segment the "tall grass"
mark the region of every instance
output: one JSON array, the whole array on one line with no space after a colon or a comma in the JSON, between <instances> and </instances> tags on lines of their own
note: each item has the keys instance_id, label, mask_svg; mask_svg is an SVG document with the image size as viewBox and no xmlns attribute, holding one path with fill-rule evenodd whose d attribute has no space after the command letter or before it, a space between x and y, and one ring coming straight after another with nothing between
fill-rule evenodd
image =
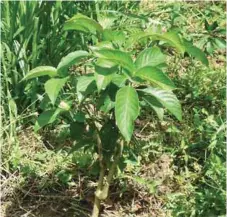
<instances>
[{"instance_id":1,"label":"tall grass","mask_svg":"<svg viewBox=\"0 0 227 217\"><path fill-rule=\"evenodd\" d=\"M15 124L18 119L18 114L22 113L31 103L33 105L29 108L31 109L35 107L35 103L38 98L37 94L32 94L30 90L32 89L36 89L38 94L39 86L35 83L31 83L28 85L20 81L30 69L42 64L43 65L56 65L63 56L72 51L80 48L80 39L78 34L70 34L63 32L62 28L63 24L67 18L73 16L77 11L77 5L73 2L63 2L59 1L55 2L15 1L5 1L1 3L2 24L1 29L2 34L1 49L2 70L1 77L2 109L2 117L3 125L8 127L10 137L13 137L16 125Z\"/></svg>"}]
</instances>

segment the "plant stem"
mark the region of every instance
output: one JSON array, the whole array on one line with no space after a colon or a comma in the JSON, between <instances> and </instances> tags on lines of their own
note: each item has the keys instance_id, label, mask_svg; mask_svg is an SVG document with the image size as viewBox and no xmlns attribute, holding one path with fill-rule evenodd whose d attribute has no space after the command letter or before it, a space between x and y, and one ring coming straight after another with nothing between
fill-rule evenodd
<instances>
[{"instance_id":1,"label":"plant stem","mask_svg":"<svg viewBox=\"0 0 227 217\"><path fill-rule=\"evenodd\" d=\"M99 159L100 171L98 184L96 193L98 191L102 191L104 179L105 172L105 168L103 160L102 148L102 144L101 139L99 134L98 129L96 130L97 142L99 157ZM99 197L95 194L95 199L93 208L92 217L98 217L99 215L100 209L100 205L101 201Z\"/></svg>"},{"instance_id":2,"label":"plant stem","mask_svg":"<svg viewBox=\"0 0 227 217\"><path fill-rule=\"evenodd\" d=\"M107 178L105 186L103 190L104 193L105 191L106 195L107 198L109 191L109 187L112 181L115 171L116 168L119 160L122 154L124 142L124 141L123 139L119 145L119 148L117 150L114 155L114 160L110 168Z\"/></svg>"},{"instance_id":3,"label":"plant stem","mask_svg":"<svg viewBox=\"0 0 227 217\"><path fill-rule=\"evenodd\" d=\"M114 154L114 160L110 168L105 185L103 188L104 176L105 169L101 167L100 169L100 173L98 185L97 190L95 194L95 200L92 215L92 217L98 217L99 215L100 209L100 205L101 201L106 199L108 195L109 191L109 187L113 178L114 173L118 162L120 157L122 154L123 146L124 142L122 139L122 141L119 145L119 147ZM99 143L98 144L99 146ZM103 163L102 164L103 166Z\"/></svg>"}]
</instances>

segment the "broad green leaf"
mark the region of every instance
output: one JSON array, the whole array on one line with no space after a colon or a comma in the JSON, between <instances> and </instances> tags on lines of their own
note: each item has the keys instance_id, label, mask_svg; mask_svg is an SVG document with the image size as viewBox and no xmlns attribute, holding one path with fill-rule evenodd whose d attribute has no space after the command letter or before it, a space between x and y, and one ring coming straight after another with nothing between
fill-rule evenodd
<instances>
[{"instance_id":1,"label":"broad green leaf","mask_svg":"<svg viewBox=\"0 0 227 217\"><path fill-rule=\"evenodd\" d=\"M194 57L200 61L205 65L208 66L209 64L208 60L204 52L192 44L192 43L185 41L184 44L185 44L186 52L190 55Z\"/></svg>"},{"instance_id":2,"label":"broad green leaf","mask_svg":"<svg viewBox=\"0 0 227 217\"><path fill-rule=\"evenodd\" d=\"M108 75L105 75L99 74L96 70L95 74L95 78L98 91L99 93L102 89L103 91L108 85L111 81L113 76L112 74Z\"/></svg>"},{"instance_id":3,"label":"broad green leaf","mask_svg":"<svg viewBox=\"0 0 227 217\"><path fill-rule=\"evenodd\" d=\"M127 43L128 45L129 46L134 43L139 41L142 39L151 38L152 41L163 41L167 43L172 47L177 49L179 52L183 54L185 52L185 48L183 43L181 39L177 33L173 32L167 32L163 34L151 32L152 31L146 31L148 32L143 32L137 33L130 38Z\"/></svg>"},{"instance_id":4,"label":"broad green leaf","mask_svg":"<svg viewBox=\"0 0 227 217\"><path fill-rule=\"evenodd\" d=\"M154 97L165 107L166 107L169 112L171 112L180 122L182 119L182 114L181 107L180 103L173 92L171 91L164 90L150 87L148 87L148 88L140 90Z\"/></svg>"},{"instance_id":5,"label":"broad green leaf","mask_svg":"<svg viewBox=\"0 0 227 217\"><path fill-rule=\"evenodd\" d=\"M128 53L119 50L115 50L106 48L100 48L102 49L98 49L94 50L94 55L101 58L110 60L110 61L114 62L119 65L126 69L130 72L133 73L134 69L134 65L133 61L131 57Z\"/></svg>"},{"instance_id":6,"label":"broad green leaf","mask_svg":"<svg viewBox=\"0 0 227 217\"><path fill-rule=\"evenodd\" d=\"M101 68L110 69L114 67L116 67L117 64L113 62L110 60L106 59L98 58L96 62L95 61L95 65L101 67Z\"/></svg>"},{"instance_id":7,"label":"broad green leaf","mask_svg":"<svg viewBox=\"0 0 227 217\"><path fill-rule=\"evenodd\" d=\"M206 45L206 49L209 54L212 54L213 53L215 48L214 49L214 45L212 41L208 41Z\"/></svg>"},{"instance_id":8,"label":"broad green leaf","mask_svg":"<svg viewBox=\"0 0 227 217\"><path fill-rule=\"evenodd\" d=\"M56 109L46 111L39 115L39 117L38 117L34 127L35 132L37 132L39 130L43 127L54 122L55 121L62 110L58 108L58 109L54 110Z\"/></svg>"},{"instance_id":9,"label":"broad green leaf","mask_svg":"<svg viewBox=\"0 0 227 217\"><path fill-rule=\"evenodd\" d=\"M102 41L98 43L94 46L89 46L89 48L93 51L98 50L102 48L110 49L114 49L114 48L113 44L109 41Z\"/></svg>"},{"instance_id":10,"label":"broad green leaf","mask_svg":"<svg viewBox=\"0 0 227 217\"><path fill-rule=\"evenodd\" d=\"M150 66L146 66L142 68L140 68L137 72L136 70L135 76L137 76L142 79L146 81L148 81L159 86L160 87L164 89L171 90L169 89L174 89L175 87L172 81L158 68Z\"/></svg>"},{"instance_id":11,"label":"broad green leaf","mask_svg":"<svg viewBox=\"0 0 227 217\"><path fill-rule=\"evenodd\" d=\"M24 78L21 80L26 80L42 76L47 76L45 75L52 77L58 76L57 75L57 69L53 67L49 66L40 66L38 67L37 67L28 72Z\"/></svg>"},{"instance_id":12,"label":"broad green leaf","mask_svg":"<svg viewBox=\"0 0 227 217\"><path fill-rule=\"evenodd\" d=\"M93 74L89 74L81 76L77 79L77 91L81 92L85 92L89 85L94 81L94 77Z\"/></svg>"},{"instance_id":13,"label":"broad green leaf","mask_svg":"<svg viewBox=\"0 0 227 217\"><path fill-rule=\"evenodd\" d=\"M123 31L113 31L109 29L105 29L103 32L103 40L110 41L114 42L120 45L122 45L125 41L125 35Z\"/></svg>"},{"instance_id":14,"label":"broad green leaf","mask_svg":"<svg viewBox=\"0 0 227 217\"><path fill-rule=\"evenodd\" d=\"M45 86L45 91L49 97L53 105L54 104L55 104L56 99L60 91L65 84L68 79L68 77L64 78L61 79L59 78L54 78L50 79L45 83L44 88Z\"/></svg>"},{"instance_id":15,"label":"broad green leaf","mask_svg":"<svg viewBox=\"0 0 227 217\"><path fill-rule=\"evenodd\" d=\"M105 75L109 75L114 73L117 72L118 68L117 64L109 60L105 59L98 58L95 64L95 70L98 74Z\"/></svg>"},{"instance_id":16,"label":"broad green leaf","mask_svg":"<svg viewBox=\"0 0 227 217\"><path fill-rule=\"evenodd\" d=\"M139 114L139 101L138 96L136 91L133 87L127 86L122 88L117 92L116 96L115 109L115 116L117 125L121 132L127 142L129 142L133 133L134 127L134 122L138 116Z\"/></svg>"},{"instance_id":17,"label":"broad green leaf","mask_svg":"<svg viewBox=\"0 0 227 217\"><path fill-rule=\"evenodd\" d=\"M149 106L151 106L156 113L159 119L162 120L163 120L164 112L163 106L162 105L157 99L152 96L144 96L143 99Z\"/></svg>"},{"instance_id":18,"label":"broad green leaf","mask_svg":"<svg viewBox=\"0 0 227 217\"><path fill-rule=\"evenodd\" d=\"M153 48L148 48L142 51L138 56L135 62L135 65L137 69L141 68L145 66L157 66L161 64L165 63L166 59L166 55L164 55L158 47L151 47Z\"/></svg>"},{"instance_id":19,"label":"broad green leaf","mask_svg":"<svg viewBox=\"0 0 227 217\"><path fill-rule=\"evenodd\" d=\"M226 41L223 39L219 38L215 38L214 40L215 46L216 44L217 49L225 49L226 47Z\"/></svg>"},{"instance_id":20,"label":"broad green leaf","mask_svg":"<svg viewBox=\"0 0 227 217\"><path fill-rule=\"evenodd\" d=\"M80 50L78 51L72 52L67 55L68 56L63 57L58 65L57 70L58 74L64 73L64 72L68 70L69 67L75 64L80 62L81 60L82 59L88 56L89 54L89 53L85 51Z\"/></svg>"},{"instance_id":21,"label":"broad green leaf","mask_svg":"<svg viewBox=\"0 0 227 217\"><path fill-rule=\"evenodd\" d=\"M167 32L162 35L163 34L159 34L156 36L155 37L156 40L161 40L168 43L171 46L175 48L180 52L183 53L185 52L185 48L183 43L181 39L177 33L175 32Z\"/></svg>"},{"instance_id":22,"label":"broad green leaf","mask_svg":"<svg viewBox=\"0 0 227 217\"><path fill-rule=\"evenodd\" d=\"M112 79L112 83L119 87L123 87L124 86L127 79L128 78L124 75L114 74L113 78Z\"/></svg>"},{"instance_id":23,"label":"broad green leaf","mask_svg":"<svg viewBox=\"0 0 227 217\"><path fill-rule=\"evenodd\" d=\"M72 17L72 18L65 22L64 26L64 30L76 30L85 32L90 33L102 32L103 30L102 26L94 20L88 17L81 14L78 14Z\"/></svg>"},{"instance_id":24,"label":"broad green leaf","mask_svg":"<svg viewBox=\"0 0 227 217\"><path fill-rule=\"evenodd\" d=\"M94 74L89 74L81 76L77 79L77 85L76 90L77 88L77 93L80 103L84 97L92 91L91 87L93 87L92 84L93 83L95 79L93 75Z\"/></svg>"},{"instance_id":25,"label":"broad green leaf","mask_svg":"<svg viewBox=\"0 0 227 217\"><path fill-rule=\"evenodd\" d=\"M98 62L99 66L97 65L95 65L95 74L94 72L97 87L98 91L99 92L105 89L111 81L113 76L113 73L117 71L117 69L116 65L113 64L115 63L108 61L110 60L101 59L99 58ZM105 66L105 69L104 67L100 67L100 65Z\"/></svg>"}]
</instances>

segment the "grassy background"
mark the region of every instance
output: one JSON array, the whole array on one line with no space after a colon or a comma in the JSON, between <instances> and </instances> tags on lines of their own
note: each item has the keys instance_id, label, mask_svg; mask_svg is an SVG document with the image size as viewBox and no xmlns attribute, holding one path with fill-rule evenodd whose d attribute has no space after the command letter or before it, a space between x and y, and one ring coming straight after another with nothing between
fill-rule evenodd
<instances>
[{"instance_id":1,"label":"grassy background","mask_svg":"<svg viewBox=\"0 0 227 217\"><path fill-rule=\"evenodd\" d=\"M225 85L226 77L225 70L226 66L224 46L215 46L215 39L225 40L225 31L226 21L225 2L213 2L161 3L148 1L136 2L40 2L1 2L2 23L1 27L2 35L1 48L2 69L1 78L1 115L2 123L1 136L3 140L1 147L2 155L1 169L2 203L1 216L7 217L30 216L44 217L77 216L88 216L92 205L93 194L97 177L97 169L94 156L88 151L78 150L70 151L74 144L70 141L68 129L56 124L46 128L39 134L34 133L32 127L42 103L42 87L36 82L27 83L19 82L31 68L41 65L51 65L56 66L61 58L71 51L82 49L86 49L86 41L92 44L92 38L79 33L63 32L62 25L66 19L79 12L105 23L111 22L114 18L116 28L126 28L131 27L131 31L136 31L139 25L146 25L148 19L151 26L159 24L165 29L174 29L205 51L209 59L210 65L208 69L192 58L168 57L168 73L178 88L176 92L183 106L183 121L179 123L167 115L161 123L151 111L146 111L137 122L135 135L126 160L121 159L121 164L127 165L124 173L119 170L119 176L111 188L111 195L107 202L103 216L134 216L213 217L225 215L225 185L226 181L225 170L226 153L225 140L226 120L225 111L226 89ZM219 32L209 32L204 28L206 19L209 23L217 22Z\"/></svg>"}]
</instances>

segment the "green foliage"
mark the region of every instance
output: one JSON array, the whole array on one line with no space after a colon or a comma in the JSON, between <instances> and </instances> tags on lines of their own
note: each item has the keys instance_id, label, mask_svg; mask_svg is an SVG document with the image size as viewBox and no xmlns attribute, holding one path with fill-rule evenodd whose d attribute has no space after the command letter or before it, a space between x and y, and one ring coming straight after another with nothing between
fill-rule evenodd
<instances>
[{"instance_id":1,"label":"green foliage","mask_svg":"<svg viewBox=\"0 0 227 217\"><path fill-rule=\"evenodd\" d=\"M151 82L150 83L158 86L161 88L165 89L170 90L176 87L174 85L173 83L159 68L148 66L141 68L140 69L136 71L135 76L137 76L145 81Z\"/></svg>"},{"instance_id":2,"label":"green foliage","mask_svg":"<svg viewBox=\"0 0 227 217\"><path fill-rule=\"evenodd\" d=\"M54 122L55 120L56 122L57 117L61 111L61 109L52 109L54 110L49 110L45 111L41 114L40 115L37 120L34 127L34 130L37 131L48 124L50 124Z\"/></svg>"},{"instance_id":3,"label":"green foliage","mask_svg":"<svg viewBox=\"0 0 227 217\"><path fill-rule=\"evenodd\" d=\"M115 63L126 69L132 74L134 71L134 66L133 61L130 55L129 55L125 52L118 50L109 49L105 48L100 48L102 49L95 49L94 52L95 56L105 59L110 60Z\"/></svg>"},{"instance_id":4,"label":"green foliage","mask_svg":"<svg viewBox=\"0 0 227 217\"><path fill-rule=\"evenodd\" d=\"M66 22L64 26L64 30L76 30L84 32L92 33L95 34L97 30L97 32L101 32L102 30L102 26L98 23L92 19L88 17L81 14L77 14L67 21Z\"/></svg>"},{"instance_id":5,"label":"green foliage","mask_svg":"<svg viewBox=\"0 0 227 217\"><path fill-rule=\"evenodd\" d=\"M23 80L26 80L38 77L47 75L51 77L53 77L57 76L57 72L56 68L49 66L40 66L36 68L35 68L27 73L25 77L24 76Z\"/></svg>"},{"instance_id":6,"label":"green foliage","mask_svg":"<svg viewBox=\"0 0 227 217\"><path fill-rule=\"evenodd\" d=\"M126 140L128 143L131 139L132 133L133 135L134 126L133 122L135 121L139 114L139 101L138 96L136 91L133 87L127 86L129 87L123 87L118 91L116 95L115 114L117 125Z\"/></svg>"},{"instance_id":7,"label":"green foliage","mask_svg":"<svg viewBox=\"0 0 227 217\"><path fill-rule=\"evenodd\" d=\"M182 120L181 106L178 100L174 94L170 91L159 89L150 87L148 88L139 90L146 93L152 96L157 100L173 114L178 120Z\"/></svg>"},{"instance_id":8,"label":"green foliage","mask_svg":"<svg viewBox=\"0 0 227 217\"><path fill-rule=\"evenodd\" d=\"M149 195L158 200L163 211L162 215L153 210L157 216L221 216L225 214L225 134L225 88L225 70L219 71L224 67L225 29L223 19L222 3L200 4L186 3L151 3L152 9L145 12L138 6L139 2L113 2L3 2L2 48L3 108L4 122L3 134L12 138L25 126L35 123L35 128L42 136L53 131L58 141L50 142L43 138L44 144L30 152L31 144L24 147L20 140L20 146L10 139L10 146L3 149L3 161L7 171L14 171L22 177L40 183L42 188L50 183L57 183L65 188L77 185L77 177L82 199L86 198L83 181L87 176L96 179L101 169L99 161L101 157L97 144L97 134L100 135L102 146L101 152L104 160L105 174L110 171L122 140L126 140L129 144L125 145L118 164L119 184L111 186L111 190L120 187L122 198L128 194L127 188L133 193L133 188L137 188L137 194L146 192L146 196L141 200L153 207L149 201ZM173 176L163 181L149 174L159 156L166 152L173 160L172 164ZM135 215L134 211L125 210L126 215ZM176 118L166 115L166 110ZM25 122L22 127L17 120Z\"/></svg>"},{"instance_id":9,"label":"green foliage","mask_svg":"<svg viewBox=\"0 0 227 217\"><path fill-rule=\"evenodd\" d=\"M57 71L59 75L63 74L68 71L69 67L72 67L70 66L77 64L75 63L80 63L80 60L88 56L88 52L84 51L74 51L76 52L69 53L67 56L63 57L57 67Z\"/></svg>"},{"instance_id":10,"label":"green foliage","mask_svg":"<svg viewBox=\"0 0 227 217\"><path fill-rule=\"evenodd\" d=\"M147 86L147 88L142 90L146 95L150 94L153 99L152 101L148 96L147 100L153 109L157 112L160 119L163 119L163 108L158 105L157 100L164 107L165 107L179 120L181 120L181 107L175 95L170 91L175 87L172 81L163 73L161 69L155 68L165 63L165 56L158 47L154 47L148 48L141 52L134 63L132 58L128 52L118 49L96 46L92 48L90 55L84 51L78 51L71 53L62 59L58 66L58 72L64 71L65 76L70 67L88 55L98 60L94 63L95 71L91 73L77 77L76 91L78 99L80 103L90 94L94 96L96 90L100 95L103 100L104 107L102 109L105 113L110 112L114 105L115 108L115 116L118 128L128 143L130 141L133 133L134 123L139 114L139 100L137 92L133 87L128 86L117 88L115 92L109 88L110 84L114 83L114 74L126 75L127 82L138 85L145 85L147 81L153 86ZM93 24L95 29L101 34L103 33L105 40L109 38L109 44L113 43L111 47L114 47L114 39L109 36L106 31L102 32L98 23L87 17L79 14L67 21L66 25L74 26L73 28L81 30L81 26L86 24L80 24L82 20L89 24L88 27ZM152 37L152 40L163 40L180 51L181 53L183 51L184 45L179 36L176 33L170 32L162 35L155 33L145 33L146 37ZM45 83L45 89L53 105L54 104L61 89L68 78L62 79L57 78L49 80ZM120 82L125 81L124 77L118 77ZM113 100L108 97L109 94L117 94L113 96ZM86 32L94 32L92 28L88 28ZM122 39L126 39L123 37L117 37L117 40ZM93 84L95 80L97 89ZM156 86L163 89L156 89ZM115 106L112 102L116 101ZM90 60L92 64L94 60ZM107 92L103 92L106 88ZM37 76L41 75L40 72ZM43 74L46 74L44 70Z\"/></svg>"},{"instance_id":11,"label":"green foliage","mask_svg":"<svg viewBox=\"0 0 227 217\"><path fill-rule=\"evenodd\" d=\"M49 79L45 84L45 91L50 99L53 105L54 104L55 104L56 99L60 91L65 84L68 79L68 77L61 79L55 78Z\"/></svg>"},{"instance_id":12,"label":"green foliage","mask_svg":"<svg viewBox=\"0 0 227 217\"><path fill-rule=\"evenodd\" d=\"M136 68L138 69L147 66L156 66L158 67L166 62L166 55L164 55L158 47L151 47L153 48L148 48L142 51L138 56L135 62Z\"/></svg>"},{"instance_id":13,"label":"green foliage","mask_svg":"<svg viewBox=\"0 0 227 217\"><path fill-rule=\"evenodd\" d=\"M208 66L209 64L208 60L205 54L198 48L192 45L192 44L185 41L186 52L192 56L196 58L201 61L204 65Z\"/></svg>"}]
</instances>

